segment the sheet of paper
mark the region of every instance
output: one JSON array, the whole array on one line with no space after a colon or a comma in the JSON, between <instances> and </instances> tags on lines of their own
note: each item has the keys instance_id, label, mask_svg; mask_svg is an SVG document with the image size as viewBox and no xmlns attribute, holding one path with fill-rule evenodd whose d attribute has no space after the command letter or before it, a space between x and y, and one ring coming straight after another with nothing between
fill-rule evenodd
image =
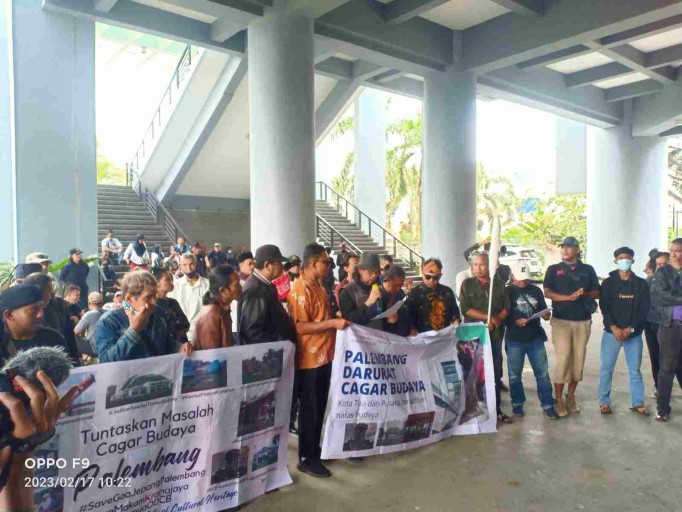
<instances>
[{"instance_id":1,"label":"sheet of paper","mask_svg":"<svg viewBox=\"0 0 682 512\"><path fill-rule=\"evenodd\" d=\"M540 311L530 317L529 316L529 320L533 320L541 317L546 314L551 312L552 310L552 308L547 308L547 309Z\"/></svg>"},{"instance_id":2,"label":"sheet of paper","mask_svg":"<svg viewBox=\"0 0 682 512\"><path fill-rule=\"evenodd\" d=\"M378 315L370 320L377 320L386 318L397 313L399 309L403 306L407 299L407 296L402 300L397 302L390 308L384 312Z\"/></svg>"}]
</instances>

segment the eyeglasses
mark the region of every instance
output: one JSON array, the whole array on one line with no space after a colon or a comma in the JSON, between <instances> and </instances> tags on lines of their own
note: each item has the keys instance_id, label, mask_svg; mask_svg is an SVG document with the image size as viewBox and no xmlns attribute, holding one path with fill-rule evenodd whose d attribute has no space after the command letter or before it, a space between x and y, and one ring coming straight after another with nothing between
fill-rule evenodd
<instances>
[{"instance_id":1,"label":"eyeglasses","mask_svg":"<svg viewBox=\"0 0 682 512\"><path fill-rule=\"evenodd\" d=\"M442 275L443 274L440 274L436 275L424 275L424 279L427 281L432 281L430 280L438 281L441 279Z\"/></svg>"}]
</instances>

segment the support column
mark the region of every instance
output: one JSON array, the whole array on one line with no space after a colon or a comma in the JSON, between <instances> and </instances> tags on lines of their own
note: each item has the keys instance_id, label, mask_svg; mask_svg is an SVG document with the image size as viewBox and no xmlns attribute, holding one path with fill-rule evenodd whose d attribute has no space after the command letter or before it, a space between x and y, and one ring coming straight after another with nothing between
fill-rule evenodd
<instances>
[{"instance_id":1,"label":"support column","mask_svg":"<svg viewBox=\"0 0 682 512\"><path fill-rule=\"evenodd\" d=\"M632 125L625 124L619 127L608 129L593 129L588 141L587 234L587 261L596 268L598 276L605 277L615 268L613 261L613 251L620 246L628 246L634 249L636 262L634 269L639 274L646 263L648 252L656 246L660 250L667 250L667 143L663 137L632 137Z\"/></svg>"},{"instance_id":2,"label":"support column","mask_svg":"<svg viewBox=\"0 0 682 512\"><path fill-rule=\"evenodd\" d=\"M38 251L47 252L55 262L67 257L70 247L80 246L87 255L98 251L96 194L95 99L95 22L43 12L41 0L16 0L2 3L0 10L0 42L3 46L0 62L0 167L0 260L12 258L22 263L27 253Z\"/></svg>"},{"instance_id":3,"label":"support column","mask_svg":"<svg viewBox=\"0 0 682 512\"><path fill-rule=\"evenodd\" d=\"M385 98L382 92L374 89L365 88L355 101L354 136L355 203L357 207L382 226L386 227L386 111ZM371 233L378 242L383 244L383 237L378 229ZM367 227L363 225L363 230L367 231Z\"/></svg>"},{"instance_id":4,"label":"support column","mask_svg":"<svg viewBox=\"0 0 682 512\"><path fill-rule=\"evenodd\" d=\"M251 183L251 243L252 249L269 242L278 245L284 254L301 254L305 245L315 241L315 188L314 74L313 21L302 17L292 17L276 8L248 28L249 51L250 153Z\"/></svg>"},{"instance_id":5,"label":"support column","mask_svg":"<svg viewBox=\"0 0 682 512\"><path fill-rule=\"evenodd\" d=\"M443 283L454 288L456 274L466 266L461 253L476 240L476 79L473 73L450 70L443 73L436 73L425 78L424 97L424 124L422 180L422 251L425 258L438 257L443 261Z\"/></svg>"}]
</instances>

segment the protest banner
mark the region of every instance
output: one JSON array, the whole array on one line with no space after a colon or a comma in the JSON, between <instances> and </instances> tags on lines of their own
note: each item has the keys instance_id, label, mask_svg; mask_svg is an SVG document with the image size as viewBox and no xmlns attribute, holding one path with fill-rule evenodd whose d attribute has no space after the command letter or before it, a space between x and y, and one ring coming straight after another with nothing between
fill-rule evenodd
<instances>
[{"instance_id":1,"label":"protest banner","mask_svg":"<svg viewBox=\"0 0 682 512\"><path fill-rule=\"evenodd\" d=\"M479 323L447 328L438 332L423 333L415 337L403 338L379 331L354 325L338 333L329 396L329 410L322 449L322 459L357 457L405 450L436 442L452 435L496 432L496 410L494 386L493 371L492 353L487 327Z\"/></svg>"},{"instance_id":2,"label":"protest banner","mask_svg":"<svg viewBox=\"0 0 682 512\"><path fill-rule=\"evenodd\" d=\"M60 388L61 393L77 383L82 391L58 423L56 435L33 455L36 464L49 459L62 461L63 467L40 468L34 478L36 510L51 512L121 511L134 512L218 511L233 507L291 482L287 467L287 442L293 380L294 347L289 341L193 352L189 359L179 354L146 359L89 366L72 370L68 380Z\"/></svg>"}]
</instances>

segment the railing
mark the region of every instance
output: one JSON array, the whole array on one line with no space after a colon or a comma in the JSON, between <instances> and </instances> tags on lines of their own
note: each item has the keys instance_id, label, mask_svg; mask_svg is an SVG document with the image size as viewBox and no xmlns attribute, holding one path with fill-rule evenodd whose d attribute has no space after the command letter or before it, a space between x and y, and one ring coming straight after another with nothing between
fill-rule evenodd
<instances>
[{"instance_id":1,"label":"railing","mask_svg":"<svg viewBox=\"0 0 682 512\"><path fill-rule=\"evenodd\" d=\"M337 246L337 244L344 243L358 255L362 253L362 250L360 249L348 239L340 233L319 215L316 214L316 237L325 245L333 248Z\"/></svg>"},{"instance_id":2,"label":"railing","mask_svg":"<svg viewBox=\"0 0 682 512\"><path fill-rule=\"evenodd\" d=\"M317 199L323 200L332 206L342 215L357 226L361 231L365 230L370 238L382 241L382 245L393 258L403 260L414 270L421 268L424 260L423 256L410 247L358 208L350 201L341 195L324 182L316 182L316 189ZM334 248L334 244L329 244Z\"/></svg>"},{"instance_id":3,"label":"railing","mask_svg":"<svg viewBox=\"0 0 682 512\"><path fill-rule=\"evenodd\" d=\"M190 241L190 239L175 220L171 214L163 204L159 203L154 194L145 187L138 174L132 166L126 165L126 185L132 188L145 205L158 224L162 225L165 232L170 241L174 241L181 236Z\"/></svg>"},{"instance_id":4,"label":"railing","mask_svg":"<svg viewBox=\"0 0 682 512\"><path fill-rule=\"evenodd\" d=\"M180 98L181 94L181 90L190 71L193 59L197 61L198 49L187 45L166 88L158 106L133 157L128 165L138 171L141 169L140 164L144 165L148 157L151 153L159 137L163 130L163 125L171 116L174 97Z\"/></svg>"}]
</instances>

